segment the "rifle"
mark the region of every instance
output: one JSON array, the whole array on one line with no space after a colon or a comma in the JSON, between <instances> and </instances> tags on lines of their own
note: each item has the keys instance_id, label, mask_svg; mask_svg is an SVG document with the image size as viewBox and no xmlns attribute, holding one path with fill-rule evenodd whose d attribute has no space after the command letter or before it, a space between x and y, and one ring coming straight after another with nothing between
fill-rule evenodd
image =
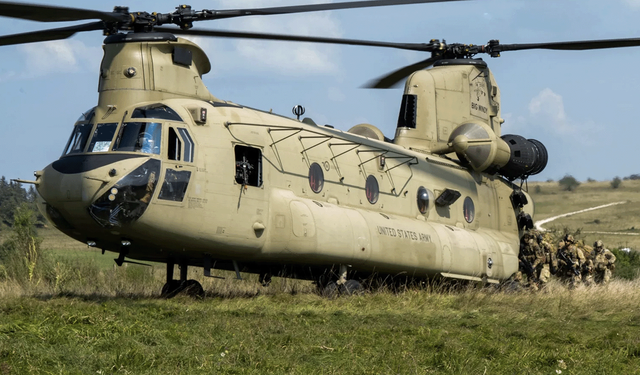
<instances>
[{"instance_id":1,"label":"rifle","mask_svg":"<svg viewBox=\"0 0 640 375\"><path fill-rule=\"evenodd\" d=\"M558 251L558 256L567 264L572 268L573 272L576 276L581 276L580 272L576 266L574 261L569 257L567 255L564 251Z\"/></svg>"},{"instance_id":2,"label":"rifle","mask_svg":"<svg viewBox=\"0 0 640 375\"><path fill-rule=\"evenodd\" d=\"M528 260L523 254L523 248L521 245L520 251L518 257L522 266L523 269L531 281L537 282L538 280L535 273L535 270L532 265Z\"/></svg>"}]
</instances>

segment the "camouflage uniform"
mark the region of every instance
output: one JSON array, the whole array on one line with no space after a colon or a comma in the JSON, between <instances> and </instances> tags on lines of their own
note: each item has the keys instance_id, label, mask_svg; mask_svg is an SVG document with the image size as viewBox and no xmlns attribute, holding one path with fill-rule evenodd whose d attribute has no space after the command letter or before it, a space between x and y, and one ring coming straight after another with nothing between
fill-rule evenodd
<instances>
[{"instance_id":1,"label":"camouflage uniform","mask_svg":"<svg viewBox=\"0 0 640 375\"><path fill-rule=\"evenodd\" d=\"M555 273L557 269L558 265L555 252L553 250L551 245L546 241L544 239L542 235L538 233L537 239L538 245L540 248L544 259L542 263L538 266L538 278L540 282L544 285L551 279L551 275Z\"/></svg>"},{"instance_id":2,"label":"camouflage uniform","mask_svg":"<svg viewBox=\"0 0 640 375\"><path fill-rule=\"evenodd\" d=\"M611 277L612 272L615 267L614 263L616 259L615 255L609 250L604 248L602 241L600 239L594 243L594 250L591 255L593 259L594 268L595 272L595 282L604 284L608 283Z\"/></svg>"},{"instance_id":3,"label":"camouflage uniform","mask_svg":"<svg viewBox=\"0 0 640 375\"><path fill-rule=\"evenodd\" d=\"M585 260L582 250L575 246L575 242L572 235L567 235L563 238L564 246L558 249L558 261L560 269L560 275L564 280L569 281L571 287L575 287L581 284L582 278L581 270ZM563 258L568 260L566 262Z\"/></svg>"},{"instance_id":4,"label":"camouflage uniform","mask_svg":"<svg viewBox=\"0 0 640 375\"><path fill-rule=\"evenodd\" d=\"M520 254L521 261L520 262L521 273L524 272L528 275L528 285L536 290L538 286L539 276L539 270L545 262L545 257L543 252L537 242L533 232L526 232L521 239ZM528 264L526 267L523 258ZM531 266L530 270L528 266Z\"/></svg>"}]
</instances>

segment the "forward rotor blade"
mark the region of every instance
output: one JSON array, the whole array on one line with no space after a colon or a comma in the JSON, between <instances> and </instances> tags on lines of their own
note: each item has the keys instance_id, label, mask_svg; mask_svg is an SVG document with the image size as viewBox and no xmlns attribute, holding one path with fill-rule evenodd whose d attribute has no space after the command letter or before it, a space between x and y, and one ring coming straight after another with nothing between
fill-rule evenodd
<instances>
[{"instance_id":1,"label":"forward rotor blade","mask_svg":"<svg viewBox=\"0 0 640 375\"><path fill-rule=\"evenodd\" d=\"M129 16L123 14L85 9L33 4L17 3L0 1L0 16L30 20L44 22L73 21L91 19L100 19L104 21L118 21L123 22L128 20Z\"/></svg>"},{"instance_id":2,"label":"forward rotor blade","mask_svg":"<svg viewBox=\"0 0 640 375\"><path fill-rule=\"evenodd\" d=\"M167 32L179 35L218 37L231 38L268 40L283 41L311 42L318 43L381 47L420 51L430 51L428 44L416 43L401 43L373 41L350 39L320 37L304 36L265 33L245 32L240 32L217 30L198 30L192 29L186 30L164 27L156 27L155 31Z\"/></svg>"},{"instance_id":3,"label":"forward rotor blade","mask_svg":"<svg viewBox=\"0 0 640 375\"><path fill-rule=\"evenodd\" d=\"M465 0L372 0L370 1L361 1L336 3L318 4L264 8L226 10L216 10L213 18L217 19L222 18L228 18L242 16L265 15L272 15L307 12L344 9L350 9L368 7L386 6L393 5L401 5L427 3L458 1L467 1Z\"/></svg>"},{"instance_id":4,"label":"forward rotor blade","mask_svg":"<svg viewBox=\"0 0 640 375\"><path fill-rule=\"evenodd\" d=\"M498 51L510 51L532 49L568 50L588 50L640 46L640 38L628 38L624 39L609 39L601 40L579 41L557 42L541 43L519 44L502 44L498 45Z\"/></svg>"},{"instance_id":5,"label":"forward rotor blade","mask_svg":"<svg viewBox=\"0 0 640 375\"><path fill-rule=\"evenodd\" d=\"M433 57L426 60L401 68L375 80L371 81L364 86L364 88L382 88L384 89L391 88L397 84L402 80L410 75L415 71L424 69L430 66L435 62L441 58L438 57Z\"/></svg>"},{"instance_id":6,"label":"forward rotor blade","mask_svg":"<svg viewBox=\"0 0 640 375\"><path fill-rule=\"evenodd\" d=\"M0 36L0 46L38 42L65 39L73 35L78 32L87 31L102 30L104 26L102 21L100 21L74 26L54 29L50 29L26 33L8 35L4 36Z\"/></svg>"}]
</instances>

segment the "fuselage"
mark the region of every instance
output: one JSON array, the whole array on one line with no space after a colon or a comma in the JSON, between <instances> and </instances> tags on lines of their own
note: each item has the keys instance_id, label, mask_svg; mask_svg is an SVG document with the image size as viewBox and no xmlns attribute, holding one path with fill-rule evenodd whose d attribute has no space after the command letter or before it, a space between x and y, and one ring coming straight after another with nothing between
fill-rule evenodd
<instances>
[{"instance_id":1,"label":"fuselage","mask_svg":"<svg viewBox=\"0 0 640 375\"><path fill-rule=\"evenodd\" d=\"M372 138L248 108L213 98L199 80L202 73L208 71L208 61L195 45L182 41L107 42L101 73L99 105L79 119L61 158L40 171L37 188L42 198L41 208L55 226L75 239L138 260L184 263L201 267L211 261L213 267L229 268L232 261L253 272L285 266L310 271L301 276L336 265L345 265L364 274L400 274L419 277L442 275L455 278L496 282L512 275L518 268L519 229L511 196L514 186L497 175L475 172L458 161ZM175 60L174 48L192 52L191 65Z\"/></svg>"}]
</instances>

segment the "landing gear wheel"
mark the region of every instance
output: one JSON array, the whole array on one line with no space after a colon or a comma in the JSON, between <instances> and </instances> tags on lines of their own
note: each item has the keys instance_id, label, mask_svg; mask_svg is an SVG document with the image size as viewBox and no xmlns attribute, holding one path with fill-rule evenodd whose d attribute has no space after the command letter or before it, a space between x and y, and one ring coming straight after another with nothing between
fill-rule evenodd
<instances>
[{"instance_id":1,"label":"landing gear wheel","mask_svg":"<svg viewBox=\"0 0 640 375\"><path fill-rule=\"evenodd\" d=\"M187 280L183 281L177 280L172 280L163 286L161 293L161 297L169 299L172 298L181 293L196 298L204 298L205 293L203 288L199 282L195 280Z\"/></svg>"},{"instance_id":2,"label":"landing gear wheel","mask_svg":"<svg viewBox=\"0 0 640 375\"><path fill-rule=\"evenodd\" d=\"M362 285L359 281L353 279L349 279L339 287L340 294L349 295L360 295L364 293L364 289Z\"/></svg>"},{"instance_id":3,"label":"landing gear wheel","mask_svg":"<svg viewBox=\"0 0 640 375\"><path fill-rule=\"evenodd\" d=\"M196 280L191 279L183 282L181 288L182 288L181 292L182 292L189 296L200 299L204 298L205 294L202 285Z\"/></svg>"},{"instance_id":4,"label":"landing gear wheel","mask_svg":"<svg viewBox=\"0 0 640 375\"><path fill-rule=\"evenodd\" d=\"M172 280L164 284L161 291L161 297L164 298L172 298L176 295L181 291L181 288L182 282L178 280Z\"/></svg>"},{"instance_id":5,"label":"landing gear wheel","mask_svg":"<svg viewBox=\"0 0 640 375\"><path fill-rule=\"evenodd\" d=\"M319 291L322 297L328 298L332 298L336 297L339 293L339 288L336 282L335 281L331 281L326 284L327 285L321 286L319 286Z\"/></svg>"}]
</instances>

